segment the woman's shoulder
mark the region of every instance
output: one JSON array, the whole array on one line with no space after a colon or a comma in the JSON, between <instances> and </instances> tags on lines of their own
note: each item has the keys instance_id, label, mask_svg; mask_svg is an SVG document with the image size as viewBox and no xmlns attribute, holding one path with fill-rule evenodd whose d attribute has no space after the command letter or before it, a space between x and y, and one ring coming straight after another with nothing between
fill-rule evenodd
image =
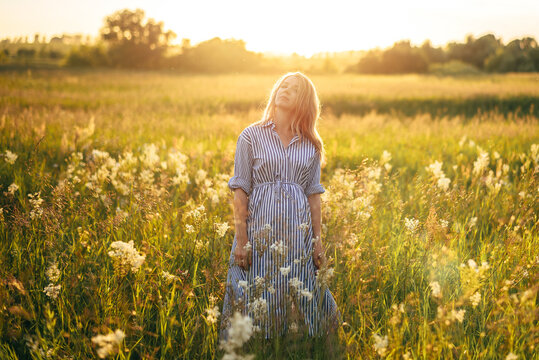
<instances>
[{"instance_id":1,"label":"woman's shoulder","mask_svg":"<svg viewBox=\"0 0 539 360\"><path fill-rule=\"evenodd\" d=\"M242 130L240 134L240 137L245 137L246 139L250 139L259 135L260 135L260 130L266 126L263 123L259 122L254 122L249 125Z\"/></svg>"}]
</instances>

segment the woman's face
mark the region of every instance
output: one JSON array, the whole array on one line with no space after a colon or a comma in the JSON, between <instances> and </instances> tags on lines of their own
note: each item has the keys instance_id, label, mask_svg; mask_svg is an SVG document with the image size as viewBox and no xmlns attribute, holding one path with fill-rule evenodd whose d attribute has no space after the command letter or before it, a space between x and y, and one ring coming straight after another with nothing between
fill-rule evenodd
<instances>
[{"instance_id":1,"label":"woman's face","mask_svg":"<svg viewBox=\"0 0 539 360\"><path fill-rule=\"evenodd\" d=\"M299 87L299 79L295 76L290 76L284 80L278 90L276 95L275 102L276 107L280 107L285 110L290 110L294 109L296 102L297 95Z\"/></svg>"}]
</instances>

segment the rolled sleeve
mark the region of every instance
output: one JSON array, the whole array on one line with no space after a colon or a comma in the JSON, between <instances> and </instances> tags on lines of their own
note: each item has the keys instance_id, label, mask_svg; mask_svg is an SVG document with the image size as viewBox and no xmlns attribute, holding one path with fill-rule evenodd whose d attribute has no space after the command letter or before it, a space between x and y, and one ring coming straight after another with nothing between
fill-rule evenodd
<instances>
[{"instance_id":1,"label":"rolled sleeve","mask_svg":"<svg viewBox=\"0 0 539 360\"><path fill-rule=\"evenodd\" d=\"M252 175L253 161L252 145L249 136L245 130L240 135L237 142L234 164L234 176L228 181L228 186L231 190L239 188L243 189L248 196L251 192L252 188L252 183L251 179Z\"/></svg>"},{"instance_id":2,"label":"rolled sleeve","mask_svg":"<svg viewBox=\"0 0 539 360\"><path fill-rule=\"evenodd\" d=\"M308 196L315 194L320 194L325 192L325 188L320 184L321 171L320 158L318 154L316 154L312 163L310 167L309 176L309 181L307 184L305 191L305 195Z\"/></svg>"}]
</instances>

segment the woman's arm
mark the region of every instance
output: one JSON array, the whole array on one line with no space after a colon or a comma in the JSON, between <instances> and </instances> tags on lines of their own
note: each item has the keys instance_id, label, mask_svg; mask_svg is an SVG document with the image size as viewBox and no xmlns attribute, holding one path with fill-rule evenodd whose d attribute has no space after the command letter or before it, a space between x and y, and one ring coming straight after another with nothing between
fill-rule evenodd
<instances>
[{"instance_id":1,"label":"woman's arm","mask_svg":"<svg viewBox=\"0 0 539 360\"><path fill-rule=\"evenodd\" d=\"M248 215L248 197L244 190L238 187L234 192L234 217L236 240L236 245L234 255L235 263L245 270L247 270L251 264L251 259L245 247L248 241L246 220Z\"/></svg>"},{"instance_id":2,"label":"woman's arm","mask_svg":"<svg viewBox=\"0 0 539 360\"><path fill-rule=\"evenodd\" d=\"M325 264L326 260L323 245L321 239L321 200L320 195L319 193L313 194L308 197L308 201L310 206L311 212L311 218L313 231L313 235L316 240L313 245L313 258L314 264L318 269Z\"/></svg>"}]
</instances>

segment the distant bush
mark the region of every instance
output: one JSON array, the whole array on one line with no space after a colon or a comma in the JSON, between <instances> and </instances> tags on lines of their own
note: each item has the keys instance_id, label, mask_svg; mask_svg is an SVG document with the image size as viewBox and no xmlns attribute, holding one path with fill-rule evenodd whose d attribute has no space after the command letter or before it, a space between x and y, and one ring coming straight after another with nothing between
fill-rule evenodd
<instances>
[{"instance_id":1,"label":"distant bush","mask_svg":"<svg viewBox=\"0 0 539 360\"><path fill-rule=\"evenodd\" d=\"M96 67L105 66L109 65L109 60L107 54L105 50L102 46L91 46L83 45L70 51L66 59L66 65L76 67Z\"/></svg>"},{"instance_id":2,"label":"distant bush","mask_svg":"<svg viewBox=\"0 0 539 360\"><path fill-rule=\"evenodd\" d=\"M430 64L428 71L431 74L445 76L473 75L479 74L483 73L474 66L463 62L458 60L452 60L445 63L438 63Z\"/></svg>"}]
</instances>

